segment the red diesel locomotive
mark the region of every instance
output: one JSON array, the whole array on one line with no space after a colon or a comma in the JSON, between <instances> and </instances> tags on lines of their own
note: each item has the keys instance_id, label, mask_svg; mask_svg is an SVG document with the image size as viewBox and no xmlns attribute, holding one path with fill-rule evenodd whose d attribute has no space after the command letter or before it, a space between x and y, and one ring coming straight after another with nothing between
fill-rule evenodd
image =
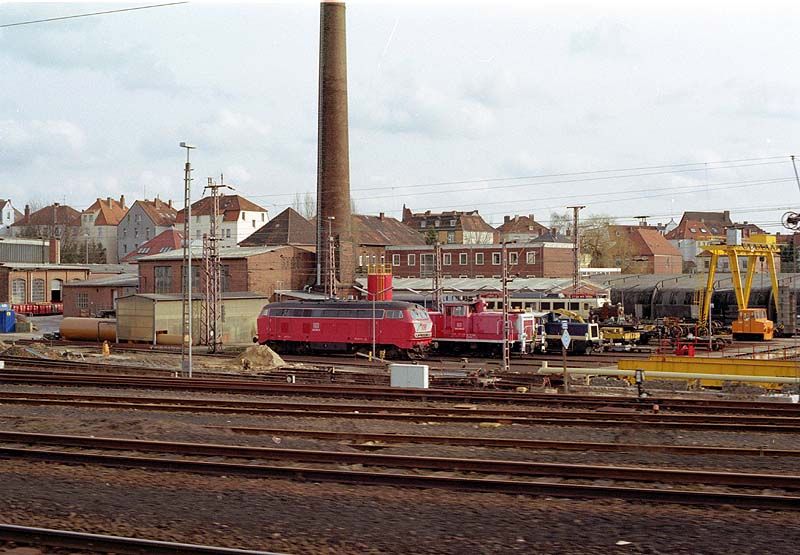
<instances>
[{"instance_id":1,"label":"red diesel locomotive","mask_svg":"<svg viewBox=\"0 0 800 555\"><path fill-rule=\"evenodd\" d=\"M257 321L258 343L267 345L278 353L339 352L369 352L372 348L373 336L377 351L385 351L388 358L416 358L422 355L431 343L432 333L432 323L425 309L414 303L394 301L356 301L331 300L327 301L293 301L272 303L264 307Z\"/></svg>"},{"instance_id":2,"label":"red diesel locomotive","mask_svg":"<svg viewBox=\"0 0 800 555\"><path fill-rule=\"evenodd\" d=\"M503 317L502 312L487 311L485 299L479 298L473 302L445 302L442 312L431 311L429 315L433 323L433 347L439 352L456 354L469 353L496 356L502 355L503 341ZM523 354L529 353L543 346L544 335L534 314L523 312L513 312L508 314L510 350Z\"/></svg>"}]
</instances>

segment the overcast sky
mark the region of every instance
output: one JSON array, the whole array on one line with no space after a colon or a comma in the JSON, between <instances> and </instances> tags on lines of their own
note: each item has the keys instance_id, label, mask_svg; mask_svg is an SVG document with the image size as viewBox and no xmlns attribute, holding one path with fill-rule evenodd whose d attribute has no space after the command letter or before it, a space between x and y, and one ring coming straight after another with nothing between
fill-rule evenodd
<instances>
[{"instance_id":1,"label":"overcast sky","mask_svg":"<svg viewBox=\"0 0 800 555\"><path fill-rule=\"evenodd\" d=\"M482 3L349 2L347 9L351 185L358 212L399 215L404 203L415 211L478 208L490 223L501 224L504 214L533 214L546 225L551 212L575 203L587 205L586 214L608 213L625 223L640 214L657 221L678 220L683 210L731 210L738 221L749 220L776 232L784 209L800 209L800 195L788 155L800 153L800 76L798 70L800 31L797 3L751 2L747 8L720 3L667 3L654 11L631 3L605 3L602 10L585 3L486 2ZM182 206L183 140L196 144L193 199L199 198L207 177L225 173L225 181L275 215L316 184L317 81L319 8L315 2L236 4L192 3L181 5L0 29L0 197L10 197L19 209L28 201L60 201L84 210L96 197L171 198ZM134 6L138 4L4 4L0 4L0 24ZM583 173L633 168L626 172Z\"/></svg>"}]
</instances>

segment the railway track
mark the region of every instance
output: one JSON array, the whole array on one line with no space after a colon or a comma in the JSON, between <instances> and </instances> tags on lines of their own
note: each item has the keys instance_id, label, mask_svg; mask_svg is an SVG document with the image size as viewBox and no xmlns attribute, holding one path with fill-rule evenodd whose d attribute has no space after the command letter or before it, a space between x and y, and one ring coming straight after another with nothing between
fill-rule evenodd
<instances>
[{"instance_id":1,"label":"railway track","mask_svg":"<svg viewBox=\"0 0 800 555\"><path fill-rule=\"evenodd\" d=\"M226 426L206 426L206 428L226 430L245 435L267 435L275 437L291 437L308 438L340 442L347 441L360 448L374 450L383 448L391 444L409 444L442 445L534 450L554 450L629 453L661 453L681 455L711 455L767 457L800 457L800 450L692 445L615 443L538 440L484 437L425 435L389 433L347 432L320 430Z\"/></svg>"},{"instance_id":2,"label":"railway track","mask_svg":"<svg viewBox=\"0 0 800 555\"><path fill-rule=\"evenodd\" d=\"M795 433L800 430L800 418L780 416L648 413L629 410L600 411L539 409L434 407L415 405L391 405L291 402L248 401L159 397L109 396L57 393L1 392L0 397L3 404L66 406L77 408L93 408L223 414L243 414L305 418L341 418L367 420L396 420L416 422L441 422L474 423L490 422L525 425L578 425L602 427L630 426L675 429L750 431L784 433Z\"/></svg>"},{"instance_id":3,"label":"railway track","mask_svg":"<svg viewBox=\"0 0 800 555\"><path fill-rule=\"evenodd\" d=\"M706 487L792 489L800 488L800 476L714 472L656 468L580 465L510 461L354 453L231 446L226 445L161 442L138 440L3 432L0 442L33 445L33 447L0 447L0 457L67 464L94 465L175 472L175 471L256 478L278 478L305 481L326 481L374 485L539 495L543 494L564 497L637 499L658 502L716 505L730 504L742 507L800 510L800 497L786 494L763 494L695 489L667 489L659 487L602 486L597 484L530 481L530 477L582 480L609 480L627 482L691 485L698 489ZM341 464L357 464L380 469L371 471L341 470ZM466 476L419 474L419 470L470 474ZM292 466L261 463L261 461L290 461ZM165 455L171 457L133 456L128 452ZM215 461L191 459L185 457L214 457ZM336 467L296 466L298 464L332 465ZM509 479L487 478L496 475L513 476ZM70 448L70 451L55 450L51 447ZM249 462L229 462L244 459ZM397 470L412 470L408 474Z\"/></svg>"},{"instance_id":4,"label":"railway track","mask_svg":"<svg viewBox=\"0 0 800 555\"><path fill-rule=\"evenodd\" d=\"M650 397L643 401L635 397L600 395L561 395L466 389L399 389L380 386L369 386L346 384L300 384L270 383L259 380L224 378L200 378L189 380L185 378L93 374L39 371L0 371L0 383L9 383L62 386L129 388L207 392L260 395L295 395L307 397L328 397L370 400L390 400L403 401L493 403L500 404L511 403L524 406L537 406L604 409L611 408L649 410L656 406L661 413L684 412L698 412L716 414L790 415L800 417L800 405L790 403L741 401L718 399L699 399Z\"/></svg>"},{"instance_id":5,"label":"railway track","mask_svg":"<svg viewBox=\"0 0 800 555\"><path fill-rule=\"evenodd\" d=\"M0 541L31 545L70 549L79 549L83 553L111 553L123 555L243 555L279 555L273 552L240 549L159 541L137 538L106 535L5 524L0 524Z\"/></svg>"}]
</instances>

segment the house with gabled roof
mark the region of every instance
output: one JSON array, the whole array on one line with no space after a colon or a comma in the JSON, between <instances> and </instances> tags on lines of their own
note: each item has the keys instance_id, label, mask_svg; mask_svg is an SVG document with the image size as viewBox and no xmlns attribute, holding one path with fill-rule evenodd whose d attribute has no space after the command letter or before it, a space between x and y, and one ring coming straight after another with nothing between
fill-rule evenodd
<instances>
[{"instance_id":1,"label":"house with gabled roof","mask_svg":"<svg viewBox=\"0 0 800 555\"><path fill-rule=\"evenodd\" d=\"M501 236L499 241L512 241L527 242L532 241L551 232L549 228L535 221L533 214L525 216L515 215L512 217L508 215L504 216L504 222L497 229Z\"/></svg>"},{"instance_id":2,"label":"house with gabled roof","mask_svg":"<svg viewBox=\"0 0 800 555\"><path fill-rule=\"evenodd\" d=\"M219 197L218 218L217 225L218 229L219 245L224 248L236 246L269 221L267 210L247 199L238 195L222 195ZM192 241L202 240L203 235L209 234L213 207L213 198L209 196L201 199L191 205L191 211ZM185 217L185 208L177 212L176 221L177 226L183 225Z\"/></svg>"},{"instance_id":3,"label":"house with gabled roof","mask_svg":"<svg viewBox=\"0 0 800 555\"><path fill-rule=\"evenodd\" d=\"M11 225L12 233L15 237L44 238L45 239L56 238L65 242L79 238L81 227L81 213L70 206L55 203L32 212L30 206L26 204L23 216Z\"/></svg>"},{"instance_id":4,"label":"house with gabled roof","mask_svg":"<svg viewBox=\"0 0 800 555\"><path fill-rule=\"evenodd\" d=\"M157 197L151 200L147 199L135 201L119 224L117 232L117 250L119 258L124 258L129 254L138 250L141 245L173 227L176 221L177 210L173 206L171 200L164 201Z\"/></svg>"},{"instance_id":5,"label":"house with gabled roof","mask_svg":"<svg viewBox=\"0 0 800 555\"><path fill-rule=\"evenodd\" d=\"M11 199L0 199L0 236L11 235L11 225L23 217L23 214L12 205Z\"/></svg>"},{"instance_id":6,"label":"house with gabled roof","mask_svg":"<svg viewBox=\"0 0 800 555\"><path fill-rule=\"evenodd\" d=\"M124 194L117 200L109 197L105 199L97 198L95 202L81 213L81 223L83 240L102 247L105 252L105 263L117 263L119 259L117 248L118 225L124 217L128 209L125 202Z\"/></svg>"},{"instance_id":7,"label":"house with gabled roof","mask_svg":"<svg viewBox=\"0 0 800 555\"><path fill-rule=\"evenodd\" d=\"M285 245L316 246L316 230L314 224L290 207L286 209L259 228L245 239L239 243L240 247Z\"/></svg>"},{"instance_id":8,"label":"house with gabled roof","mask_svg":"<svg viewBox=\"0 0 800 555\"><path fill-rule=\"evenodd\" d=\"M682 274L683 268L681 252L662 235L658 228L644 225L609 225L608 240L609 261L616 267L621 268L622 273L641 274Z\"/></svg>"},{"instance_id":9,"label":"house with gabled roof","mask_svg":"<svg viewBox=\"0 0 800 555\"><path fill-rule=\"evenodd\" d=\"M415 213L404 205L403 210L402 222L422 235L431 244L437 242L444 244L493 244L499 242L500 234L481 217L478 210L466 211L448 211L436 213L429 211Z\"/></svg>"}]
</instances>

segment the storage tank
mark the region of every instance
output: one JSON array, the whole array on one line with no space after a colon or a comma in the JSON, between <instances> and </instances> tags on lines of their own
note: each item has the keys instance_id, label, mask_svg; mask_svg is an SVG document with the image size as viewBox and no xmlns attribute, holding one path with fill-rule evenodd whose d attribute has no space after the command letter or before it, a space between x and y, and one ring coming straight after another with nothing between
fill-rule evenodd
<instances>
[{"instance_id":1,"label":"storage tank","mask_svg":"<svg viewBox=\"0 0 800 555\"><path fill-rule=\"evenodd\" d=\"M63 318L59 329L61 337L68 340L85 341L94 341L101 342L106 340L116 342L116 319L92 318L70 317Z\"/></svg>"}]
</instances>

